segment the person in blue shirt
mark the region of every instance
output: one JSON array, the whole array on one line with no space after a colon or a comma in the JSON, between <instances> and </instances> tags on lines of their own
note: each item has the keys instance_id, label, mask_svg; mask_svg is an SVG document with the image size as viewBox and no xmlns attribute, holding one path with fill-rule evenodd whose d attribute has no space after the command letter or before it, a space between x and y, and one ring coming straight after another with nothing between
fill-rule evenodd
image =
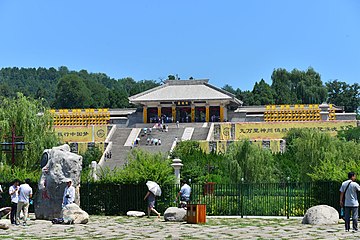
<instances>
[{"instance_id":1,"label":"person in blue shirt","mask_svg":"<svg viewBox=\"0 0 360 240\"><path fill-rule=\"evenodd\" d=\"M177 195L176 200L177 202L179 195L180 197L180 205L182 206L186 204L182 204L182 202L188 204L190 202L191 188L186 182L186 180L181 180L181 188Z\"/></svg>"},{"instance_id":2,"label":"person in blue shirt","mask_svg":"<svg viewBox=\"0 0 360 240\"><path fill-rule=\"evenodd\" d=\"M356 232L358 231L358 210L359 204L357 194L358 191L360 191L360 188L359 184L355 182L356 178L356 176L354 172L349 172L348 175L348 180L344 181L341 186L340 189L340 206L345 208L345 230L348 231L350 230L350 213L352 213L353 225L353 231ZM345 200L344 202L344 198L345 196Z\"/></svg>"}]
</instances>

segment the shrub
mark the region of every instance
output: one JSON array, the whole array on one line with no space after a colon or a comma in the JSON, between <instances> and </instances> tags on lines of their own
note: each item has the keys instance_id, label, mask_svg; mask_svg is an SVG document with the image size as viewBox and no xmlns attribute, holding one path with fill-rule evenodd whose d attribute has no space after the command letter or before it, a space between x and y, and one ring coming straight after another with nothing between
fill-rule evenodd
<instances>
[{"instance_id":1,"label":"shrub","mask_svg":"<svg viewBox=\"0 0 360 240\"><path fill-rule=\"evenodd\" d=\"M174 171L171 165L171 161L166 157L160 153L153 154L144 151L140 149L135 149L128 155L128 163L122 168L117 168L113 170L106 168L100 170L100 181L105 182L111 182L127 184L134 184L143 183L145 184L147 180L156 181L159 185L170 184L174 184Z\"/></svg>"}]
</instances>

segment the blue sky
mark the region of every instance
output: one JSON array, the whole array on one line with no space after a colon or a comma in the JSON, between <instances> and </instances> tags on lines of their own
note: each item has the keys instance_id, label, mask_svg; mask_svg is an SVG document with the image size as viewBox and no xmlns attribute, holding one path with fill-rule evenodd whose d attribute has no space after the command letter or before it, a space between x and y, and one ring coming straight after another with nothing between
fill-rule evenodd
<instances>
[{"instance_id":1,"label":"blue sky","mask_svg":"<svg viewBox=\"0 0 360 240\"><path fill-rule=\"evenodd\" d=\"M269 83L273 68L299 69L304 70L311 66L320 73L324 82L335 79L352 83L360 81L360 1L354 0L343 1L339 0L253 0L213 1L209 0L157 1L131 1L109 0L105 1L79 0L66 0L58 1L40 0L34 1L20 0L18 1L0 1L0 67L58 67L63 65L74 70L86 69L90 72L103 72L114 78L131 77L137 80L166 78L170 74L178 74L182 79L193 78L209 78L211 83L220 86L227 84L244 89L252 89L253 84L263 78Z\"/></svg>"}]
</instances>

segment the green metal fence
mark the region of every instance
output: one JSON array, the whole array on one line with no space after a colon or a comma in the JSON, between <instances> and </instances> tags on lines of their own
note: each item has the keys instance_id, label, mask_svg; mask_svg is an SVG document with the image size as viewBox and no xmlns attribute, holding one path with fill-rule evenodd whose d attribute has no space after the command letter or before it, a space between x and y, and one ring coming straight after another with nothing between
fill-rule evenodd
<instances>
[{"instance_id":1,"label":"green metal fence","mask_svg":"<svg viewBox=\"0 0 360 240\"><path fill-rule=\"evenodd\" d=\"M331 206L339 210L338 204L340 183L336 182L312 182L308 183L287 182L283 183L251 183L229 184L191 184L192 191L191 198L191 204L207 204L207 215L227 215L250 216L303 216L308 208L315 205L324 204ZM116 215L124 215L127 211L132 210L146 211L147 203L143 199L147 191L145 184L133 185L129 185L110 183L82 183L80 189L81 208L91 214ZM179 185L167 185L162 187L162 196L157 198L156 207L158 211L163 212L170 206L178 206L174 201L180 187ZM1 184L4 190L3 197L3 206L10 206L10 198L8 194L8 188L11 184ZM37 184L32 184L35 196L37 189ZM30 210L34 210L32 205Z\"/></svg>"},{"instance_id":2,"label":"green metal fence","mask_svg":"<svg viewBox=\"0 0 360 240\"><path fill-rule=\"evenodd\" d=\"M207 215L269 216L303 216L308 208L315 205L322 204L330 205L339 210L338 201L340 183L330 182L313 182L311 183L252 183L230 184L191 184L192 191L191 200L193 204L207 204ZM120 215L126 214L127 211L134 210L146 211L146 201L142 200L147 191L146 185L128 185L89 183L81 185L81 207L91 214ZM174 201L179 188L178 184L162 186L163 195L157 198L157 203L156 207L158 211L163 212L170 206L178 206Z\"/></svg>"}]
</instances>

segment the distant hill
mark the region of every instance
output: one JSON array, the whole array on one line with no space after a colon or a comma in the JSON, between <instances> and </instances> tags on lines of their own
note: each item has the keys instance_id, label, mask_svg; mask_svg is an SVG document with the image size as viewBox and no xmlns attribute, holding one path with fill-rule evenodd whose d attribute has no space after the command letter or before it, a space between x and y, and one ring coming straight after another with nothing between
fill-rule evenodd
<instances>
[{"instance_id":1,"label":"distant hill","mask_svg":"<svg viewBox=\"0 0 360 240\"><path fill-rule=\"evenodd\" d=\"M119 108L130 107L127 97L160 85L155 80L148 80L136 81L131 78L113 79L103 73L89 73L85 70L77 71L70 71L67 67L63 66L57 69L52 67L50 68L20 68L16 67L0 69L0 94L4 97L11 97L15 96L17 92L21 92L25 95L37 99L44 99L45 104L51 107L64 108L68 107L80 108L84 107L103 108ZM69 97L68 103L64 103L61 98ZM66 94L73 91L71 98ZM82 99L86 99L86 102L79 101L75 99ZM58 88L60 81L61 83L62 89ZM79 98L74 95L79 94ZM77 89L78 85L82 88Z\"/></svg>"}]
</instances>

